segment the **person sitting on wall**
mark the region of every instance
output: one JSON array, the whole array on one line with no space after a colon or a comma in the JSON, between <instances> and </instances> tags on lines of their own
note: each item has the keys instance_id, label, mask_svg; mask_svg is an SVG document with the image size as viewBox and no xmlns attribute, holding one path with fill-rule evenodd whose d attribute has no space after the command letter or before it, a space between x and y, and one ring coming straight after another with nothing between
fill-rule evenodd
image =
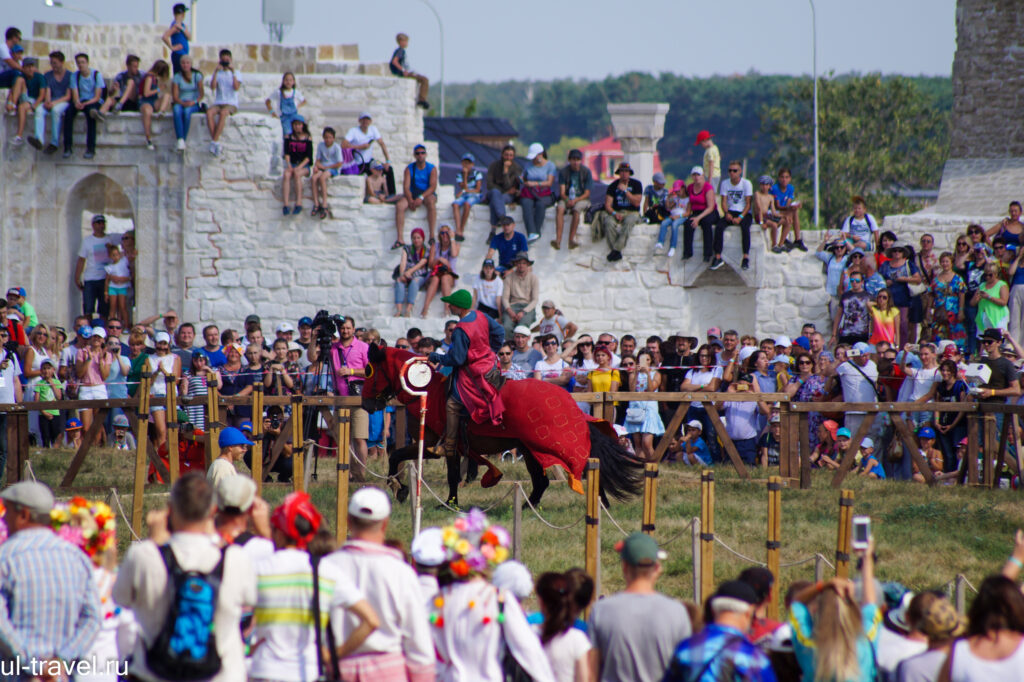
<instances>
[{"instance_id":1,"label":"person sitting on wall","mask_svg":"<svg viewBox=\"0 0 1024 682\"><path fill-rule=\"evenodd\" d=\"M464 230L470 216L471 207L483 200L484 177L483 173L474 167L475 161L474 155L466 152L461 159L461 170L455 177L455 197L452 206L455 230L455 242L464 242Z\"/></svg>"},{"instance_id":2,"label":"person sitting on wall","mask_svg":"<svg viewBox=\"0 0 1024 682\"><path fill-rule=\"evenodd\" d=\"M80 53L74 56L78 70L71 75L70 89L72 94L72 104L64 114L64 149L63 158L71 158L73 142L73 124L75 116L80 112L86 115L87 135L87 150L83 158L90 159L95 156L96 136L96 121L104 119L101 109L106 84L99 71L90 68L88 54Z\"/></svg>"},{"instance_id":3,"label":"person sitting on wall","mask_svg":"<svg viewBox=\"0 0 1024 682\"><path fill-rule=\"evenodd\" d=\"M606 238L610 251L606 257L609 262L620 261L631 230L639 222L643 188L639 180L633 178L633 171L628 163L621 163L616 171L618 181L608 186L605 198L604 211L598 213L595 219L594 232L595 242L602 237Z\"/></svg>"},{"instance_id":4,"label":"person sitting on wall","mask_svg":"<svg viewBox=\"0 0 1024 682\"><path fill-rule=\"evenodd\" d=\"M405 215L407 210L415 210L421 206L426 206L429 235L428 245L435 244L436 214L436 193L438 182L437 168L427 161L425 145L418 144L413 148L415 160L406 167L403 176L403 193L395 205L395 219L397 238L391 247L392 251L405 245L403 239Z\"/></svg>"},{"instance_id":5,"label":"person sitting on wall","mask_svg":"<svg viewBox=\"0 0 1024 682\"><path fill-rule=\"evenodd\" d=\"M111 112L118 113L122 111L133 112L140 112L140 98L142 91L142 84L145 74L140 71L140 57L130 53L125 60L126 69L118 73L109 85L108 95L100 110L103 114Z\"/></svg>"},{"instance_id":6,"label":"person sitting on wall","mask_svg":"<svg viewBox=\"0 0 1024 682\"><path fill-rule=\"evenodd\" d=\"M214 94L214 101L207 111L207 123L211 138L210 151L214 156L219 156L222 151L222 145L219 140L226 126L228 118L238 110L238 93L242 85L242 79L235 69L231 52L224 48L219 54L219 62L211 77L210 87Z\"/></svg>"},{"instance_id":7,"label":"person sitting on wall","mask_svg":"<svg viewBox=\"0 0 1024 682\"><path fill-rule=\"evenodd\" d=\"M409 68L406 50L409 43L409 36L404 33L400 33L395 36L398 47L394 52L389 63L390 72L397 76L415 79L418 85L418 91L416 105L424 109L429 109L429 104L427 100L429 88L429 80L427 76L416 73Z\"/></svg>"},{"instance_id":8,"label":"person sitting on wall","mask_svg":"<svg viewBox=\"0 0 1024 682\"><path fill-rule=\"evenodd\" d=\"M550 244L556 250L560 248L564 226L565 214L569 211L571 218L568 245L569 249L579 248L580 243L576 236L579 224L591 205L590 199L593 181L591 170L582 164L582 152L578 149L573 149L568 154L568 163L559 173L558 178L560 198L556 204L556 237Z\"/></svg>"},{"instance_id":9,"label":"person sitting on wall","mask_svg":"<svg viewBox=\"0 0 1024 682\"><path fill-rule=\"evenodd\" d=\"M489 166L487 174L487 202L490 207L490 218L491 230L488 240L493 236L495 229L501 226L501 219L506 216L506 205L513 203L519 195L523 173L523 168L515 161L516 153L515 147L507 144L502 150L501 159L495 161Z\"/></svg>"}]
</instances>

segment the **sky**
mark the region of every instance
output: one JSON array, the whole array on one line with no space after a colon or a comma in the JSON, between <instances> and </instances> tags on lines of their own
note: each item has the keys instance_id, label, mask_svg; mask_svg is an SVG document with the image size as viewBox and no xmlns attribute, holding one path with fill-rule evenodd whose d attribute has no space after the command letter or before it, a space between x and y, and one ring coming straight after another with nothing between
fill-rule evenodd
<instances>
[{"instance_id":1,"label":"sky","mask_svg":"<svg viewBox=\"0 0 1024 682\"><path fill-rule=\"evenodd\" d=\"M518 0L512 3L489 0L430 0L442 18L445 34L445 81L452 83L513 79L600 78L629 71L668 72L691 76L743 74L753 70L763 74L810 74L812 70L812 20L809 0L729 0L723 3L690 0L584 1ZM818 73L873 72L910 75L950 75L955 48L955 0L817 0ZM286 45L359 43L361 61L388 61L395 46L394 35L400 31L410 34L409 60L412 67L438 82L441 76L438 23L423 0L294 0L294 23L283 36ZM85 9L106 23L153 21L153 2L158 2L161 23L170 23L172 0L68 0L63 8L46 7L43 0L5 2L2 23L21 27L27 36L34 20L80 23L93 20L69 8ZM261 22L261 3L274 0L198 0L198 42L268 42L268 34Z\"/></svg>"}]
</instances>

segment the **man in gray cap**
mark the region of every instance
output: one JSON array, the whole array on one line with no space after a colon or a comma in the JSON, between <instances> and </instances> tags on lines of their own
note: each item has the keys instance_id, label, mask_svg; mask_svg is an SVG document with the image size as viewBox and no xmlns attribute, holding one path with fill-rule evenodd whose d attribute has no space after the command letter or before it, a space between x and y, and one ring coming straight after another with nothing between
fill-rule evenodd
<instances>
[{"instance_id":1,"label":"man in gray cap","mask_svg":"<svg viewBox=\"0 0 1024 682\"><path fill-rule=\"evenodd\" d=\"M4 517L10 536L0 547L0 649L5 660L19 659L26 666L31 661L74 661L86 654L100 627L99 603L93 581L92 565L85 553L52 532L50 525L50 513L54 505L54 498L48 487L38 482L26 481L9 486L0 495L5 508Z\"/></svg>"},{"instance_id":2,"label":"man in gray cap","mask_svg":"<svg viewBox=\"0 0 1024 682\"><path fill-rule=\"evenodd\" d=\"M434 679L435 656L425 604L415 571L405 562L401 552L384 545L391 508L390 500L386 493L376 487L363 487L351 496L348 511L349 540L338 550L322 559L351 578L380 617L380 625L353 654L340 662L341 679L368 679L371 674L377 682L408 679L412 682L428 682ZM359 622L351 618L332 623L337 643L345 641Z\"/></svg>"},{"instance_id":3,"label":"man in gray cap","mask_svg":"<svg viewBox=\"0 0 1024 682\"><path fill-rule=\"evenodd\" d=\"M120 244L120 235L106 235L106 217L101 214L96 214L91 219L92 234L82 238L75 270L75 284L83 293L83 314L91 318L95 315L106 320L108 309L108 304L104 296L104 287L107 274L104 267L110 262L106 246L110 244Z\"/></svg>"}]
</instances>

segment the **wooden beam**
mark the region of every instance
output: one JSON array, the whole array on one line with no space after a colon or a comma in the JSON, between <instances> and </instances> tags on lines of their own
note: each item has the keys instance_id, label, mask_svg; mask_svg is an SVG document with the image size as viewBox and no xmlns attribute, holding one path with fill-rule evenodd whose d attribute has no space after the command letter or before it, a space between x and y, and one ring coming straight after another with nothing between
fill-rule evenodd
<instances>
[{"instance_id":1,"label":"wooden beam","mask_svg":"<svg viewBox=\"0 0 1024 682\"><path fill-rule=\"evenodd\" d=\"M800 473L799 477L800 489L811 489L811 461L810 454L811 452L809 434L809 413L798 413L799 424L797 429L798 433L800 452Z\"/></svg>"},{"instance_id":2,"label":"wooden beam","mask_svg":"<svg viewBox=\"0 0 1024 682\"><path fill-rule=\"evenodd\" d=\"M263 467L263 411L264 387L261 381L254 384L254 390L252 394L252 415L251 419L253 426L253 444L251 454L251 472L257 487L257 494L262 496L264 474Z\"/></svg>"},{"instance_id":3,"label":"wooden beam","mask_svg":"<svg viewBox=\"0 0 1024 682\"><path fill-rule=\"evenodd\" d=\"M909 427L900 414L895 413L890 415L893 424L904 443L904 447L908 449L914 462L928 485L935 485L936 481L930 466L927 461L921 454L920 449Z\"/></svg>"},{"instance_id":4,"label":"wooden beam","mask_svg":"<svg viewBox=\"0 0 1024 682\"><path fill-rule=\"evenodd\" d=\"M64 477L61 482L60 487L65 488L70 487L73 483L82 465L98 434L104 430L104 423L107 411L106 409L100 408L96 414L88 432L83 435L82 442L70 463Z\"/></svg>"},{"instance_id":5,"label":"wooden beam","mask_svg":"<svg viewBox=\"0 0 1024 682\"><path fill-rule=\"evenodd\" d=\"M663 458L675 434L678 434L688 408L690 404L681 402L675 411L664 433L661 437L654 451L654 462L660 462Z\"/></svg>"},{"instance_id":6,"label":"wooden beam","mask_svg":"<svg viewBox=\"0 0 1024 682\"><path fill-rule=\"evenodd\" d=\"M869 413L865 417L846 450L842 454L840 463L840 467L836 472L832 479L831 486L838 489L853 466L854 455L860 447L860 444L870 431L877 413Z\"/></svg>"},{"instance_id":7,"label":"wooden beam","mask_svg":"<svg viewBox=\"0 0 1024 682\"><path fill-rule=\"evenodd\" d=\"M750 475L727 431L725 426L722 422L716 406L713 403L709 402L704 404L706 410L710 420L718 436L721 440L723 446L738 474L745 479L749 479Z\"/></svg>"}]
</instances>

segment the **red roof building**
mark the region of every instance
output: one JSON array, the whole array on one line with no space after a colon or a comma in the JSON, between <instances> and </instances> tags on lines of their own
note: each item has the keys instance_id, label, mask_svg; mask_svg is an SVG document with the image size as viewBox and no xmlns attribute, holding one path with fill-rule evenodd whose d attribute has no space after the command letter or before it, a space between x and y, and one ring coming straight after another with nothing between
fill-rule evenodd
<instances>
[{"instance_id":1,"label":"red roof building","mask_svg":"<svg viewBox=\"0 0 1024 682\"><path fill-rule=\"evenodd\" d=\"M614 178L615 169L624 158L624 154L618 140L613 136L608 136L580 148L583 155L583 164L590 169L595 180L607 182ZM655 151L654 158L654 172L661 172L662 168L659 154Z\"/></svg>"}]
</instances>

